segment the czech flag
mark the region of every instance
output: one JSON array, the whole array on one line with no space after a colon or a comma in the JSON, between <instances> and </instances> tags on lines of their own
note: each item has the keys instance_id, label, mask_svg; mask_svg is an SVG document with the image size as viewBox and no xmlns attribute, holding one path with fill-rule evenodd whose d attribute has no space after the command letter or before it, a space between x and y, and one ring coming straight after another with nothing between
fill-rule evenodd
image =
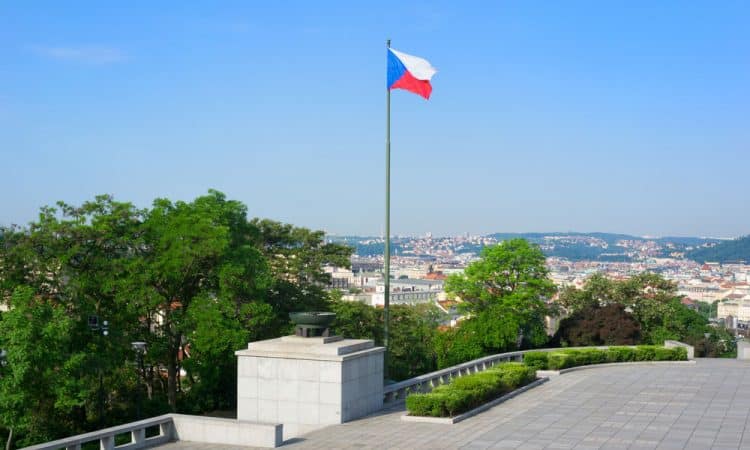
<instances>
[{"instance_id":1,"label":"czech flag","mask_svg":"<svg viewBox=\"0 0 750 450\"><path fill-rule=\"evenodd\" d=\"M437 71L427 60L388 48L387 61L387 85L388 89L403 89L419 95L428 100L432 90L430 80Z\"/></svg>"}]
</instances>

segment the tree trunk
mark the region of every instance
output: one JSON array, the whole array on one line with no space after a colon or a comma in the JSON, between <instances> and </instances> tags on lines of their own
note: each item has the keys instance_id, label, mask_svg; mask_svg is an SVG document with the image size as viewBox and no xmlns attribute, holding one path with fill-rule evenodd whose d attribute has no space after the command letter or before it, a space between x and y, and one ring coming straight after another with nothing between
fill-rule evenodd
<instances>
[{"instance_id":1,"label":"tree trunk","mask_svg":"<svg viewBox=\"0 0 750 450\"><path fill-rule=\"evenodd\" d=\"M10 427L9 429L9 433L6 444L5 450L10 450L13 436L13 427Z\"/></svg>"},{"instance_id":2,"label":"tree trunk","mask_svg":"<svg viewBox=\"0 0 750 450\"><path fill-rule=\"evenodd\" d=\"M171 411L174 412L176 411L176 392L177 386L176 379L177 381L176 358L176 352L172 351L169 357L168 364L168 383L167 387L168 395L168 401Z\"/></svg>"},{"instance_id":3,"label":"tree trunk","mask_svg":"<svg viewBox=\"0 0 750 450\"><path fill-rule=\"evenodd\" d=\"M146 387L147 397L149 401L153 399L154 379L154 371L153 366L150 366L148 370L145 371L144 376L144 383Z\"/></svg>"}]
</instances>

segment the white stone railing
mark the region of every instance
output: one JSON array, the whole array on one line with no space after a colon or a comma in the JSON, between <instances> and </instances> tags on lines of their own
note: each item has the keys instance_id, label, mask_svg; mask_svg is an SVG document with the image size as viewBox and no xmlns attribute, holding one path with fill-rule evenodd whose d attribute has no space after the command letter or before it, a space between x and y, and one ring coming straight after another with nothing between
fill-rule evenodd
<instances>
[{"instance_id":1,"label":"white stone railing","mask_svg":"<svg viewBox=\"0 0 750 450\"><path fill-rule=\"evenodd\" d=\"M98 440L100 450L149 448L167 443L172 439L173 416L168 414L135 422L91 432L28 447L20 450L55 450L59 449L74 450L80 450L82 444ZM130 442L120 445L115 445L115 437L130 433ZM146 437L146 429L159 426L159 434L152 437Z\"/></svg>"},{"instance_id":2,"label":"white stone railing","mask_svg":"<svg viewBox=\"0 0 750 450\"><path fill-rule=\"evenodd\" d=\"M160 446L169 442L182 440L222 445L268 447L279 447L283 442L283 425L250 422L231 419L175 414L167 414L160 416L45 443L24 448L20 450L81 450L82 444L98 441L100 450L125 450L149 448ZM158 435L146 438L146 429L158 426ZM116 441L130 434L130 441L116 446Z\"/></svg>"},{"instance_id":3,"label":"white stone railing","mask_svg":"<svg viewBox=\"0 0 750 450\"><path fill-rule=\"evenodd\" d=\"M676 348L681 347L686 349L687 355L687 360L694 360L694 347L690 345L678 341L670 340L666 340L663 345L667 348Z\"/></svg>"},{"instance_id":4,"label":"white stone railing","mask_svg":"<svg viewBox=\"0 0 750 450\"><path fill-rule=\"evenodd\" d=\"M510 352L488 356L402 381L384 386L384 407L400 402L403 402L409 393L425 393L442 384L449 383L452 379L469 374L480 372L500 363L515 361L519 362L523 361L523 355L527 352L536 352L543 351L548 352L561 350L563 348L544 348ZM669 348L679 346L688 348L688 359L693 359L692 346L676 341L665 341L665 347ZM593 347L563 347L567 350L588 348L607 349L610 346L597 346Z\"/></svg>"},{"instance_id":5,"label":"white stone railing","mask_svg":"<svg viewBox=\"0 0 750 450\"><path fill-rule=\"evenodd\" d=\"M511 352L488 356L457 365L385 386L384 389L384 406L403 401L409 393L425 393L442 384L448 383L453 379L462 376L480 372L500 363L523 360L523 355L526 351Z\"/></svg>"}]
</instances>

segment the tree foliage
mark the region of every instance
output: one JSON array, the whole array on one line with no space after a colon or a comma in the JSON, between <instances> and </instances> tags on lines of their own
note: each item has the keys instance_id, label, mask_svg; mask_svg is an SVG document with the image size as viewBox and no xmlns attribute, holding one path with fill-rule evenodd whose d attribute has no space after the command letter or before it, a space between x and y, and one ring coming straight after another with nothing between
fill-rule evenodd
<instances>
[{"instance_id":1,"label":"tree foliage","mask_svg":"<svg viewBox=\"0 0 750 450\"><path fill-rule=\"evenodd\" d=\"M71 402L67 378L68 372L75 369L68 362L67 350L70 346L70 333L72 325L61 306L34 297L33 290L27 287L17 287L11 297L14 308L3 314L0 324L0 348L7 350L6 367L0 368L0 420L6 427L25 431L26 436L22 444L53 438L55 428L68 425L66 416L72 412L76 402ZM29 405L34 405L35 414L28 414Z\"/></svg>"},{"instance_id":2,"label":"tree foliage","mask_svg":"<svg viewBox=\"0 0 750 450\"><path fill-rule=\"evenodd\" d=\"M431 304L411 305L392 305L390 311L390 330L389 355L387 361L389 379L402 380L432 371L436 368L436 337L438 325L444 320L444 314ZM357 302L348 302L334 299L329 303L330 310L336 313L336 318L332 327L335 333L350 338L373 339L377 345L383 345L383 310Z\"/></svg>"},{"instance_id":3,"label":"tree foliage","mask_svg":"<svg viewBox=\"0 0 750 450\"><path fill-rule=\"evenodd\" d=\"M323 231L313 231L265 219L253 219L249 224L254 228L253 240L268 262L272 276L266 299L276 313L272 328L286 335L293 330L288 319L288 313L295 311L309 311L324 310L327 306L328 294L323 287L330 281L330 275L323 270L324 266L350 267L351 247L333 243L325 243Z\"/></svg>"},{"instance_id":4,"label":"tree foliage","mask_svg":"<svg viewBox=\"0 0 750 450\"><path fill-rule=\"evenodd\" d=\"M616 303L612 303L604 306L588 306L575 312L570 316L562 320L553 341L559 345L568 346L592 346L615 345L634 345L640 342L640 325L632 315L626 311L624 306Z\"/></svg>"},{"instance_id":5,"label":"tree foliage","mask_svg":"<svg viewBox=\"0 0 750 450\"><path fill-rule=\"evenodd\" d=\"M695 345L701 344L705 333L716 335L722 334L722 331L710 326L706 316L683 305L678 297L676 285L657 274L649 273L642 273L625 280L612 280L599 273L590 277L582 289L571 287L564 289L559 296L559 304L570 316L570 320L561 322L559 338L573 345L572 341L565 339L565 333L571 333L570 327L574 329L593 326L606 316L615 321L614 308L608 312L601 310L614 305L633 317L640 329L640 339L635 343L663 344L664 340L672 339ZM581 336L579 342L585 342L587 338ZM604 321L601 326L608 327Z\"/></svg>"},{"instance_id":6,"label":"tree foliage","mask_svg":"<svg viewBox=\"0 0 750 450\"><path fill-rule=\"evenodd\" d=\"M171 410L198 412L234 408L236 384L235 352L249 341L279 336L290 330L289 311L319 309L327 305L325 264L347 265L351 248L324 242L323 233L267 220L248 220L246 206L215 191L210 192L189 202L158 199L145 210L103 195L76 207L62 202L41 209L38 219L25 227L0 228L0 301L11 309L1 317L0 348L8 350L8 362L0 376L0 427L12 428L22 443L33 443L135 419L135 397L145 397L143 410L152 415ZM136 367L132 341L144 341L148 344L142 367ZM109 322L108 336L88 326L89 315Z\"/></svg>"},{"instance_id":7,"label":"tree foliage","mask_svg":"<svg viewBox=\"0 0 750 450\"><path fill-rule=\"evenodd\" d=\"M450 276L446 283L446 291L460 299L459 308L469 315L457 329L443 333L438 339L438 366L443 367L488 354L516 349L521 347L529 348L541 345L547 340L544 320L549 311L546 301L555 291L555 286L549 278L544 256L539 248L522 239L512 239L484 249L479 260L469 265L463 274Z\"/></svg>"}]
</instances>

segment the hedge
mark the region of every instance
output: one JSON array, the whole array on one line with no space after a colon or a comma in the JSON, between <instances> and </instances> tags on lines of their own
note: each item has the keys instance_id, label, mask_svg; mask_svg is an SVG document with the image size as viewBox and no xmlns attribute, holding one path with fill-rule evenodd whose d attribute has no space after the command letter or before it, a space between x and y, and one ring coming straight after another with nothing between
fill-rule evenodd
<instances>
[{"instance_id":1,"label":"hedge","mask_svg":"<svg viewBox=\"0 0 750 450\"><path fill-rule=\"evenodd\" d=\"M546 352L537 351L524 353L524 363L535 370L559 370L577 366L605 363L639 361L672 361L687 360L687 350L681 347L671 348L645 345L633 347L620 347L614 346L607 349L563 349Z\"/></svg>"},{"instance_id":2,"label":"hedge","mask_svg":"<svg viewBox=\"0 0 750 450\"><path fill-rule=\"evenodd\" d=\"M423 394L410 394L406 399L406 406L410 415L419 416L450 417L470 410L504 394L530 383L535 380L535 370L521 363L504 363L479 373L456 378L451 383L436 387L432 392Z\"/></svg>"}]
</instances>

